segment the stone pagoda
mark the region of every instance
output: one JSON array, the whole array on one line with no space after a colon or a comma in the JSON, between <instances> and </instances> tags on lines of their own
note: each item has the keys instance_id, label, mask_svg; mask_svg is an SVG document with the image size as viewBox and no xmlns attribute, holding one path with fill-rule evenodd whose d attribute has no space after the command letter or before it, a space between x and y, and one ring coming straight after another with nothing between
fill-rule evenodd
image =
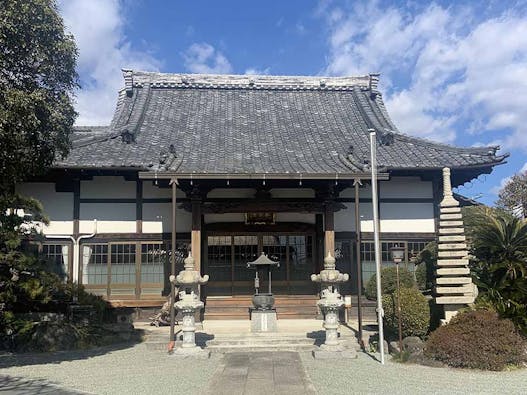
<instances>
[{"instance_id":1,"label":"stone pagoda","mask_svg":"<svg viewBox=\"0 0 527 395\"><path fill-rule=\"evenodd\" d=\"M443 168L443 199L440 204L440 215L438 249L438 256L435 283L435 300L437 304L444 306L444 323L448 322L457 312L461 308L474 302L477 288L472 282L468 265L468 249L464 230L461 210L458 201L453 197L451 185L450 168Z\"/></svg>"}]
</instances>

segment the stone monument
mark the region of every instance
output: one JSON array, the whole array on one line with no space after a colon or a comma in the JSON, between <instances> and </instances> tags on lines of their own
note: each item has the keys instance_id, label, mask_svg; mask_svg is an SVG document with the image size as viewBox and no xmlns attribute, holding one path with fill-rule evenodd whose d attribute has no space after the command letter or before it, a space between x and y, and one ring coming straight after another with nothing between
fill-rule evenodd
<instances>
[{"instance_id":1,"label":"stone monument","mask_svg":"<svg viewBox=\"0 0 527 395\"><path fill-rule=\"evenodd\" d=\"M451 185L450 168L443 168L443 199L440 204L440 215L438 249L438 256L434 291L436 304L444 305L444 316L443 323L448 322L457 312L461 308L474 302L477 292L477 287L472 282L468 265L468 252L464 230L461 210L458 201L453 197Z\"/></svg>"},{"instance_id":2,"label":"stone monument","mask_svg":"<svg viewBox=\"0 0 527 395\"><path fill-rule=\"evenodd\" d=\"M339 318L339 310L344 306L344 302L339 292L339 284L349 280L349 275L341 273L335 268L335 259L329 252L324 261L324 269L318 274L312 274L310 279L314 282L321 283L321 298L317 303L324 316L325 342L317 349L313 352L313 356L319 359L340 358L357 358L356 350L345 347L338 339Z\"/></svg>"},{"instance_id":3,"label":"stone monument","mask_svg":"<svg viewBox=\"0 0 527 395\"><path fill-rule=\"evenodd\" d=\"M203 278L198 271L194 269L194 259L191 254L184 260L184 269L176 276L170 276L170 281L179 286L179 301L175 303L174 307L182 313L182 342L180 346L175 348L172 355L177 356L184 357L188 356L206 358L210 357L210 352L202 349L196 345L195 336L196 329L195 318L196 312L198 312L204 307L204 303L200 300L199 293L199 285L203 285L208 282L209 276L204 274Z\"/></svg>"},{"instance_id":4,"label":"stone monument","mask_svg":"<svg viewBox=\"0 0 527 395\"><path fill-rule=\"evenodd\" d=\"M251 332L255 333L268 332L277 332L277 317L276 310L274 307L274 297L272 293L271 282L271 268L280 266L279 262L273 261L270 259L262 252L261 256L254 261L246 263L248 268L254 268L256 273L254 281L255 287L255 293L252 299L254 308L250 309L251 327ZM259 293L260 284L259 271L262 269L268 272L268 293Z\"/></svg>"}]
</instances>

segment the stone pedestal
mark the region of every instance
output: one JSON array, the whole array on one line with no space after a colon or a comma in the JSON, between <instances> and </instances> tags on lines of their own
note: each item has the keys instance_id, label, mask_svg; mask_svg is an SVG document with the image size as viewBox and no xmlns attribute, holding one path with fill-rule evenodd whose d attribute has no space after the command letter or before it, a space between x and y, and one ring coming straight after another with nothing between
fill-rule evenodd
<instances>
[{"instance_id":1,"label":"stone pedestal","mask_svg":"<svg viewBox=\"0 0 527 395\"><path fill-rule=\"evenodd\" d=\"M277 332L277 318L276 309L270 310L252 310L251 317L251 333L273 332Z\"/></svg>"}]
</instances>

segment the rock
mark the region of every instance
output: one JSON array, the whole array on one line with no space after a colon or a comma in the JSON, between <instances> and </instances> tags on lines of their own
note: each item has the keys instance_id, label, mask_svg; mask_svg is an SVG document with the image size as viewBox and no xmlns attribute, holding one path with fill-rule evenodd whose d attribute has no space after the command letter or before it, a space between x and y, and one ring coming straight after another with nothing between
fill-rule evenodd
<instances>
[{"instance_id":1,"label":"rock","mask_svg":"<svg viewBox=\"0 0 527 395\"><path fill-rule=\"evenodd\" d=\"M404 338L402 343L403 347L404 350L409 352L411 354L418 354L422 353L424 345L424 342L418 337L414 336L410 336L405 338Z\"/></svg>"},{"instance_id":2,"label":"rock","mask_svg":"<svg viewBox=\"0 0 527 395\"><path fill-rule=\"evenodd\" d=\"M400 351L399 346L399 342L397 341L391 341L389 344L389 350L390 354L399 353Z\"/></svg>"}]
</instances>

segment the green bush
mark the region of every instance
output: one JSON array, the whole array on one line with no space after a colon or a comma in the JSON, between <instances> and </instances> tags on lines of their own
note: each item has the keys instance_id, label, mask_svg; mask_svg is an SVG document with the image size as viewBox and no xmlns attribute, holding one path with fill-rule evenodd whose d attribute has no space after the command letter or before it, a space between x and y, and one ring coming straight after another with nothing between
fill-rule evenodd
<instances>
[{"instance_id":1,"label":"green bush","mask_svg":"<svg viewBox=\"0 0 527 395\"><path fill-rule=\"evenodd\" d=\"M401 317L402 337L413 336L423 337L428 333L430 318L430 310L428 300L420 291L415 288L401 288ZM382 301L385 314L384 319L385 327L387 334L391 337L397 337L398 333L398 322L397 305L398 295L395 291L393 294L383 295Z\"/></svg>"},{"instance_id":2,"label":"green bush","mask_svg":"<svg viewBox=\"0 0 527 395\"><path fill-rule=\"evenodd\" d=\"M502 370L509 365L520 365L526 361L526 351L527 345L524 339L519 333L511 320L499 318L496 312L482 310L461 312L451 320L449 324L443 326L432 332L425 345L424 353L428 357L442 362L453 367L470 368L488 370Z\"/></svg>"},{"instance_id":3,"label":"green bush","mask_svg":"<svg viewBox=\"0 0 527 395\"><path fill-rule=\"evenodd\" d=\"M396 266L383 268L381 271L381 282L382 294L385 295L393 293L396 289L397 282L396 281ZM416 286L415 280L413 274L404 267L399 267L400 285L403 288L411 288ZM365 289L365 297L371 300L376 299L376 277L374 273L367 283Z\"/></svg>"},{"instance_id":4,"label":"green bush","mask_svg":"<svg viewBox=\"0 0 527 395\"><path fill-rule=\"evenodd\" d=\"M434 281L434 277L435 265L437 261L437 245L435 242L431 242L418 254L415 260L416 267L415 274L416 279L417 283L419 289L424 290L428 290L432 288Z\"/></svg>"}]
</instances>

